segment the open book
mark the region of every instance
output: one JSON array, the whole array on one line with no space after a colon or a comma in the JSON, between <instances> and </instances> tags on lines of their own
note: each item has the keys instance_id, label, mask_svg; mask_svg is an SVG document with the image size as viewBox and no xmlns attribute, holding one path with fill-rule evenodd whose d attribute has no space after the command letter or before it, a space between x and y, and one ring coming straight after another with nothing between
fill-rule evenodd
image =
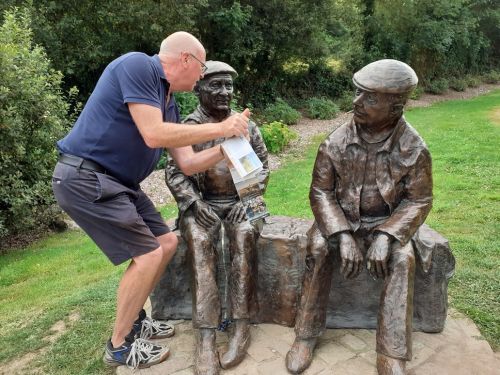
<instances>
[{"instance_id":1,"label":"open book","mask_svg":"<svg viewBox=\"0 0 500 375\"><path fill-rule=\"evenodd\" d=\"M263 167L262 163L247 140L243 137L234 137L223 141L222 146L232 165L230 169L233 181L241 201L245 209L248 220L252 223L269 215L259 185L259 180L258 175L261 171Z\"/></svg>"}]
</instances>

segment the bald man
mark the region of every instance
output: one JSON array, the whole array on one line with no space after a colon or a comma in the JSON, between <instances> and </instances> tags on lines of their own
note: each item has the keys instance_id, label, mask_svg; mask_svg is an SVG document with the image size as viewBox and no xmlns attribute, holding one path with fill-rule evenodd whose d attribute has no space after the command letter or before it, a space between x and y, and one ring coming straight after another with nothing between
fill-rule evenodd
<instances>
[{"instance_id":1,"label":"bald man","mask_svg":"<svg viewBox=\"0 0 500 375\"><path fill-rule=\"evenodd\" d=\"M118 287L116 317L112 335L106 346L104 362L111 366L125 365L135 368L145 368L165 360L170 352L168 348L154 343L149 339L170 337L174 333L173 326L148 318L142 307L175 252L177 239L164 222L151 201L140 188L140 183L153 171L165 147L184 174L189 175L204 171L224 159L219 145L194 154L191 145L225 137L248 135L248 111L234 115L221 122L198 126L180 125L179 111L172 92L191 91L205 71L205 48L192 34L177 31L162 42L158 55L150 56L137 52L128 53L111 62L106 68L74 126L67 136L56 143L60 156L53 174L53 191L60 206L93 240L114 265L130 261Z\"/></svg>"}]
</instances>

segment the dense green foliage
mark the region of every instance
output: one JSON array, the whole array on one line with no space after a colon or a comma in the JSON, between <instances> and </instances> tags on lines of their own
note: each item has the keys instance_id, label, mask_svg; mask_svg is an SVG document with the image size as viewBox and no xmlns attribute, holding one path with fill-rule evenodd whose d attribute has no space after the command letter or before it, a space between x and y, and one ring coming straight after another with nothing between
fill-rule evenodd
<instances>
[{"instance_id":1,"label":"dense green foliage","mask_svg":"<svg viewBox=\"0 0 500 375\"><path fill-rule=\"evenodd\" d=\"M424 85L437 78L458 78L468 74L477 74L498 66L500 59L500 8L497 0L420 0L416 1L362 0L288 0L284 1L254 0L204 0L193 2L188 0L170 1L143 0L139 1L47 0L4 0L0 6L1 11L13 5L30 7L36 15L32 22L36 42L44 46L56 69L64 73L66 88L77 85L84 100L93 88L100 73L111 60L126 52L137 50L152 54L156 53L163 38L175 30L187 30L197 35L206 47L208 59L217 59L229 62L240 74L236 84L241 91L240 104L250 103L262 107L280 97L284 98L320 96L335 98L351 87L352 73L370 61L381 58L395 58L407 62L414 67Z\"/></svg>"},{"instance_id":2,"label":"dense green foliage","mask_svg":"<svg viewBox=\"0 0 500 375\"><path fill-rule=\"evenodd\" d=\"M280 98L279 98L273 103L268 105L263 112L263 116L266 122L271 122L276 121L281 122L288 125L292 125L297 123L300 117L300 113L289 105L289 104Z\"/></svg>"},{"instance_id":3,"label":"dense green foliage","mask_svg":"<svg viewBox=\"0 0 500 375\"><path fill-rule=\"evenodd\" d=\"M6 13L0 32L0 219L0 237L47 223L50 216L50 207L54 201L50 183L52 171L56 161L55 141L68 129L71 119L68 115L68 105L60 89L62 77L61 73L53 70L43 48L33 44L30 28L30 16L28 11L15 11Z\"/></svg>"},{"instance_id":4,"label":"dense green foliage","mask_svg":"<svg viewBox=\"0 0 500 375\"><path fill-rule=\"evenodd\" d=\"M197 106L199 102L198 98L195 94L186 92L179 93L175 93L175 98L178 105L180 112L182 120L188 115L194 111Z\"/></svg>"},{"instance_id":5,"label":"dense green foliage","mask_svg":"<svg viewBox=\"0 0 500 375\"><path fill-rule=\"evenodd\" d=\"M306 113L309 118L326 120L327 119L332 119L336 116L339 111L339 107L331 100L326 98L318 98L314 97L306 100Z\"/></svg>"},{"instance_id":6,"label":"dense green foliage","mask_svg":"<svg viewBox=\"0 0 500 375\"><path fill-rule=\"evenodd\" d=\"M290 141L297 138L297 134L292 130L285 124L279 121L275 121L268 124L264 124L260 129L265 145L266 143L267 150L271 153L279 153L288 145Z\"/></svg>"}]
</instances>

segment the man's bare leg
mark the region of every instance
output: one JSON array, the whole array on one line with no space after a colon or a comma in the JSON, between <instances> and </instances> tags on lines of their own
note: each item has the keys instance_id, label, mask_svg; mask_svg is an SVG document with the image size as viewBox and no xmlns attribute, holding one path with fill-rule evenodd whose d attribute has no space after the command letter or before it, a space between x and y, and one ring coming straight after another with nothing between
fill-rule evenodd
<instances>
[{"instance_id":1,"label":"man's bare leg","mask_svg":"<svg viewBox=\"0 0 500 375\"><path fill-rule=\"evenodd\" d=\"M149 295L161 276L166 266L175 252L175 248L177 244L177 240L174 234L170 233L159 237L160 244L164 244L165 248L162 246L149 253L133 258L129 266L125 272L120 282L117 293L117 311L114 329L111 341L114 347L119 347L125 340L125 336L130 333L132 326Z\"/></svg>"}]
</instances>

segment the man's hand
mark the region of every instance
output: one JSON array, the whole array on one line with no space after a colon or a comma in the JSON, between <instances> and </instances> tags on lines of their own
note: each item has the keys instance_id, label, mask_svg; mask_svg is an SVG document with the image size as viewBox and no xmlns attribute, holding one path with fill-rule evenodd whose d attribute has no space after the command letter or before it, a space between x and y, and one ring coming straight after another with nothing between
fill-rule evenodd
<instances>
[{"instance_id":1,"label":"man's hand","mask_svg":"<svg viewBox=\"0 0 500 375\"><path fill-rule=\"evenodd\" d=\"M237 202L232 208L228 215L227 214L226 220L230 222L231 223L236 224L240 223L247 218L246 215L245 210L242 203L241 202Z\"/></svg>"},{"instance_id":2,"label":"man's hand","mask_svg":"<svg viewBox=\"0 0 500 375\"><path fill-rule=\"evenodd\" d=\"M367 268L371 275L375 278L386 278L389 274L387 264L388 259L390 254L391 237L384 233L378 233L375 239L372 243L367 253Z\"/></svg>"},{"instance_id":3,"label":"man's hand","mask_svg":"<svg viewBox=\"0 0 500 375\"><path fill-rule=\"evenodd\" d=\"M361 266L363 259L362 254L358 246L353 237L350 233L346 232L339 233L339 243L341 260L342 260L340 271L344 278L353 278L357 276L361 270Z\"/></svg>"},{"instance_id":4,"label":"man's hand","mask_svg":"<svg viewBox=\"0 0 500 375\"><path fill-rule=\"evenodd\" d=\"M229 138L234 136L238 136L242 135L243 136L248 137L249 134L248 129L248 124L250 113L249 109L247 108L240 114L235 114L229 117L225 120L219 123L224 138Z\"/></svg>"},{"instance_id":5,"label":"man's hand","mask_svg":"<svg viewBox=\"0 0 500 375\"><path fill-rule=\"evenodd\" d=\"M213 228L220 220L216 214L215 214L207 203L201 200L198 200L193 203L193 207L195 218L196 223L209 230Z\"/></svg>"}]
</instances>

